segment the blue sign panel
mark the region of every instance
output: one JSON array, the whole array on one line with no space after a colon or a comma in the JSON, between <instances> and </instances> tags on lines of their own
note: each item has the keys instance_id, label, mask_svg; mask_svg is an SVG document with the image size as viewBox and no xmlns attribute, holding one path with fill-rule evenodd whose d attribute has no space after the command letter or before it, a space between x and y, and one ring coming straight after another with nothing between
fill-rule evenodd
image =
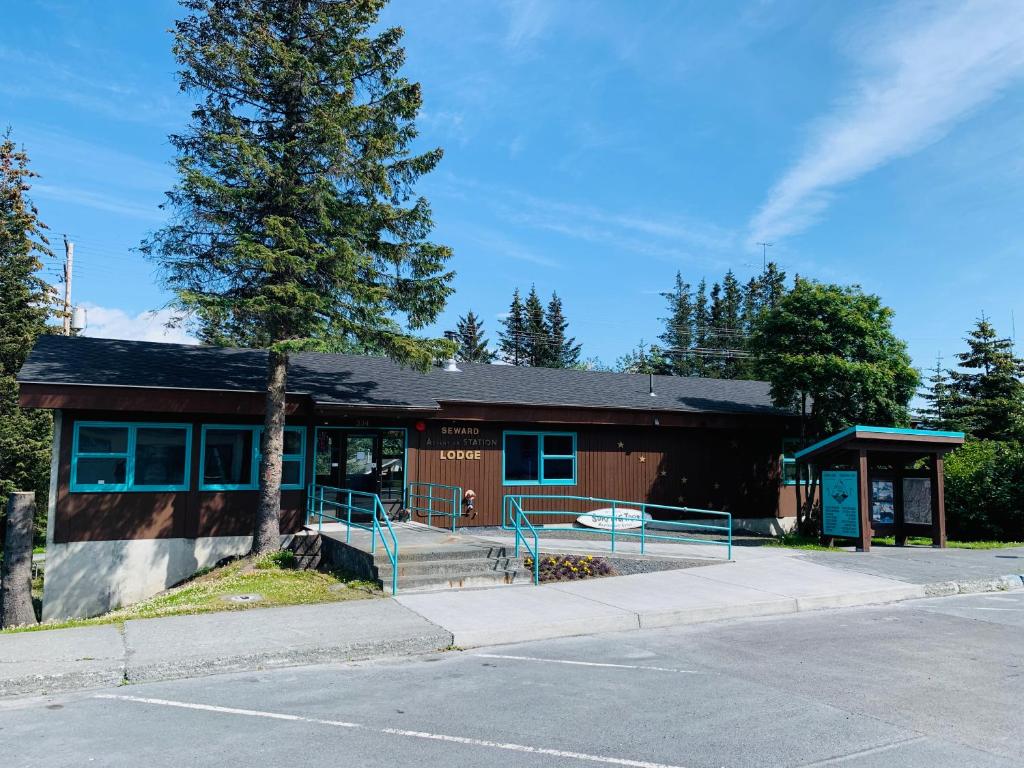
<instances>
[{"instance_id":1,"label":"blue sign panel","mask_svg":"<svg viewBox=\"0 0 1024 768\"><path fill-rule=\"evenodd\" d=\"M822 481L822 529L825 536L849 538L860 538L860 516L858 500L858 480L856 471L823 471L821 475Z\"/></svg>"}]
</instances>

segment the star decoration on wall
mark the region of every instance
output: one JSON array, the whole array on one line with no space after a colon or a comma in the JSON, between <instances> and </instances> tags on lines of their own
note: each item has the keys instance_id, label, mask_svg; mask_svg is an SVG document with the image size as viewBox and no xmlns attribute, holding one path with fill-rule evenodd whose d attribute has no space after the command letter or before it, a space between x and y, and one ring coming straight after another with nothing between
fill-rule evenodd
<instances>
[{"instance_id":1,"label":"star decoration on wall","mask_svg":"<svg viewBox=\"0 0 1024 768\"><path fill-rule=\"evenodd\" d=\"M684 476L681 479L681 484L686 485L688 481L688 478Z\"/></svg>"},{"instance_id":2,"label":"star decoration on wall","mask_svg":"<svg viewBox=\"0 0 1024 768\"><path fill-rule=\"evenodd\" d=\"M683 496L682 497L681 495L677 497L677 501L680 503L684 503L685 500Z\"/></svg>"},{"instance_id":3,"label":"star decoration on wall","mask_svg":"<svg viewBox=\"0 0 1024 768\"><path fill-rule=\"evenodd\" d=\"M639 461L642 463L646 462L646 457L644 456L639 456Z\"/></svg>"},{"instance_id":4,"label":"star decoration on wall","mask_svg":"<svg viewBox=\"0 0 1024 768\"><path fill-rule=\"evenodd\" d=\"M717 490L720 488L720 484L716 482L713 486L714 489Z\"/></svg>"},{"instance_id":5,"label":"star decoration on wall","mask_svg":"<svg viewBox=\"0 0 1024 768\"><path fill-rule=\"evenodd\" d=\"M662 477L666 477L668 473L667 472L666 470L661 470L660 472L660 476Z\"/></svg>"},{"instance_id":6,"label":"star decoration on wall","mask_svg":"<svg viewBox=\"0 0 1024 768\"><path fill-rule=\"evenodd\" d=\"M620 441L616 444L619 449L623 449L625 446L624 447L624 442Z\"/></svg>"}]
</instances>

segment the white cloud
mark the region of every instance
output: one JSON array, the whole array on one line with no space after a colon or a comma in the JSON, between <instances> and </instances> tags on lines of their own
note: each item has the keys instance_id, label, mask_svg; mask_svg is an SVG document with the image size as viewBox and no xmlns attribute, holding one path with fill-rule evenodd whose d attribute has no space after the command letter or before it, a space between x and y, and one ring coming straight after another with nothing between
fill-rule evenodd
<instances>
[{"instance_id":1,"label":"white cloud","mask_svg":"<svg viewBox=\"0 0 1024 768\"><path fill-rule=\"evenodd\" d=\"M952 127L1024 75L1024 4L1018 0L965 0L931 6L909 4L855 34L850 46L861 73L836 106L811 127L811 138L801 157L771 189L764 204L750 222L749 243L780 238L808 228L828 206L835 189L897 158L906 156L942 138Z\"/></svg>"},{"instance_id":2,"label":"white cloud","mask_svg":"<svg viewBox=\"0 0 1024 768\"><path fill-rule=\"evenodd\" d=\"M506 45L510 48L517 49L528 43L542 34L547 27L551 16L551 0L512 0L504 5L508 16L508 26L505 38Z\"/></svg>"},{"instance_id":3,"label":"white cloud","mask_svg":"<svg viewBox=\"0 0 1024 768\"><path fill-rule=\"evenodd\" d=\"M169 309L143 312L133 315L121 309L104 307L92 304L84 304L87 314L87 326L81 335L90 337L187 344L198 344L197 340L180 327L168 327L168 323L176 317L176 313Z\"/></svg>"},{"instance_id":4,"label":"white cloud","mask_svg":"<svg viewBox=\"0 0 1024 768\"><path fill-rule=\"evenodd\" d=\"M165 220L168 216L158 208L158 203L148 206L90 190L67 186L58 186L46 184L37 184L32 186L32 194L40 198L72 203L86 207L115 213L127 217L158 222Z\"/></svg>"}]
</instances>

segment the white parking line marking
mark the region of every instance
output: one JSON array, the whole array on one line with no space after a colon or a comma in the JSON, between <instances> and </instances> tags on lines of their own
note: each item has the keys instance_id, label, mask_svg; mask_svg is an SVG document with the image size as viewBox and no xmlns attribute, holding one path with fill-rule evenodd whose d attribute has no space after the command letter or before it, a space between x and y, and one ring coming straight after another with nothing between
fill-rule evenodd
<instances>
[{"instance_id":1,"label":"white parking line marking","mask_svg":"<svg viewBox=\"0 0 1024 768\"><path fill-rule=\"evenodd\" d=\"M284 713L225 707L164 699L110 694L96 694L94 698L129 702L234 715L364 730L370 732L504 750L635 768L685 768L682 766L596 755L548 748L426 732L392 728L381 728L350 722L314 718Z\"/></svg>"},{"instance_id":2,"label":"white parking line marking","mask_svg":"<svg viewBox=\"0 0 1024 768\"><path fill-rule=\"evenodd\" d=\"M699 670L692 670L640 665L631 665L611 663L588 662L582 661L509 655L489 654L474 654L480 658L484 658L551 663L595 667L651 671L665 672L683 674L700 674Z\"/></svg>"}]
</instances>

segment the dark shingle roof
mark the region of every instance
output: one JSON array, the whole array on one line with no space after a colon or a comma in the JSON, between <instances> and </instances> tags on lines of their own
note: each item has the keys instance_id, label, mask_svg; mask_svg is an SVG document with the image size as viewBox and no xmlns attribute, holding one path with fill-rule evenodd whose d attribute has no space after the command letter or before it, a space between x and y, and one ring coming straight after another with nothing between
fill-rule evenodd
<instances>
[{"instance_id":1,"label":"dark shingle roof","mask_svg":"<svg viewBox=\"0 0 1024 768\"><path fill-rule=\"evenodd\" d=\"M386 358L298 352L291 357L288 392L309 395L317 404L406 409L436 409L447 402L698 412L768 414L780 415L788 413L773 406L767 382L660 376L654 376L655 397L650 396L647 375L459 363L460 373L434 368L425 373L406 368ZM17 378L24 383L241 391L263 391L266 359L265 351L78 337L41 336Z\"/></svg>"}]
</instances>

